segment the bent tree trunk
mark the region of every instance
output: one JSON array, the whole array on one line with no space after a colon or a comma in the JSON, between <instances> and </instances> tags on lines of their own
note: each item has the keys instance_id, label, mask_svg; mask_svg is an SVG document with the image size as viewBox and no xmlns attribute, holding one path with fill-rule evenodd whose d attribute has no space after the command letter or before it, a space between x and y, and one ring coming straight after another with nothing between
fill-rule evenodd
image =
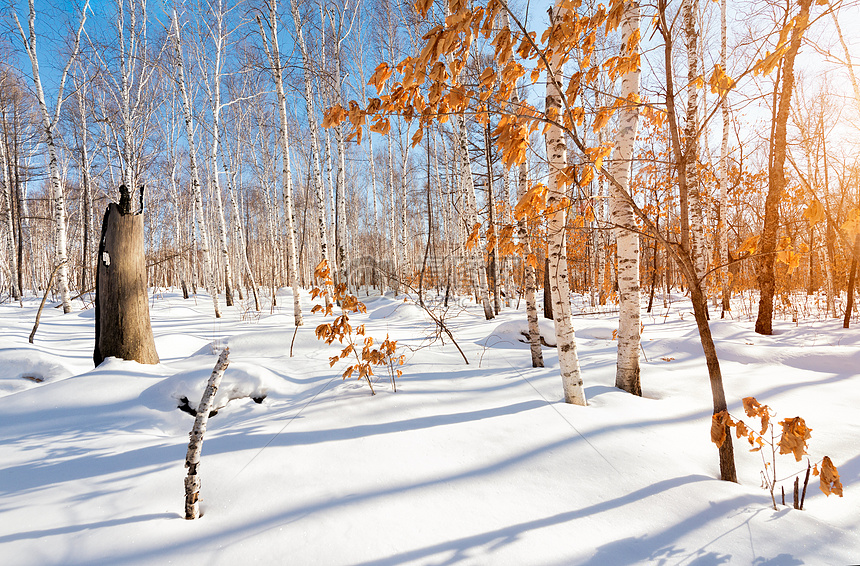
<instances>
[{"instance_id":1,"label":"bent tree trunk","mask_svg":"<svg viewBox=\"0 0 860 566\"><path fill-rule=\"evenodd\" d=\"M93 359L96 366L100 365L105 358L111 356L146 364L157 364L159 360L156 350L149 317L144 248L143 214L131 214L122 204L127 204L127 199L121 199L121 205L109 204L104 217L98 256L98 264L96 276L95 323L95 345Z\"/></svg>"},{"instance_id":2,"label":"bent tree trunk","mask_svg":"<svg viewBox=\"0 0 860 566\"><path fill-rule=\"evenodd\" d=\"M190 434L190 442L187 450L185 466L189 471L184 481L185 489L185 519L192 520L200 516L199 508L201 481L198 468L200 463L203 439L207 426L212 405L224 374L229 364L229 348L225 348L220 354L198 406L194 425Z\"/></svg>"}]
</instances>

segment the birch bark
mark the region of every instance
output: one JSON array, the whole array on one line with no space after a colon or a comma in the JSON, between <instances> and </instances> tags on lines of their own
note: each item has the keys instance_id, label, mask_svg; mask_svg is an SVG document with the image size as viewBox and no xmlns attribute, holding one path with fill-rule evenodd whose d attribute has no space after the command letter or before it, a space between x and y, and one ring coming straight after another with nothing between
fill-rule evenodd
<instances>
[{"instance_id":1,"label":"birch bark","mask_svg":"<svg viewBox=\"0 0 860 566\"><path fill-rule=\"evenodd\" d=\"M541 345L541 339L535 294L537 286L535 268L536 256L532 254L530 237L528 225L531 218L526 217L517 220L517 237L521 246L524 268L524 292L526 303L526 310L531 358L533 367L544 367ZM518 168L516 195L517 201L524 198L528 190L528 162L524 159ZM510 29L510 22L507 11L507 1L503 0L505 8L500 12L500 26ZM511 106L514 111L519 109L520 101L518 88L514 85L511 100Z\"/></svg>"},{"instance_id":2,"label":"birch bark","mask_svg":"<svg viewBox=\"0 0 860 566\"><path fill-rule=\"evenodd\" d=\"M728 266L729 262L728 245L728 224L727 220L728 178L727 170L728 164L728 144L730 124L729 120L728 93L724 93L720 102L722 117L722 131L721 150L719 166L719 184L720 188L719 201L719 227L718 232L720 256L719 261L722 292L722 313L721 318L725 316L725 312L731 312L729 275ZM720 59L723 70L727 73L727 0L721 0L720 4L721 12L721 46Z\"/></svg>"},{"instance_id":3,"label":"birch bark","mask_svg":"<svg viewBox=\"0 0 860 566\"><path fill-rule=\"evenodd\" d=\"M18 301L21 297L21 293L16 276L18 272L17 260L15 246L13 215L12 211L13 205L11 182L9 171L8 157L5 140L0 139L0 165L3 169L3 182L4 218L3 220L7 230L6 247L6 254L9 260L10 276L10 282L12 290L12 298Z\"/></svg>"},{"instance_id":4,"label":"birch bark","mask_svg":"<svg viewBox=\"0 0 860 566\"><path fill-rule=\"evenodd\" d=\"M699 79L698 59L698 33L696 29L696 21L698 9L698 0L683 0L682 8L688 67L688 83L687 88L688 96L685 129L685 162L689 204L690 244L696 269L697 277L702 278L706 272L706 254L704 236L702 208L702 202L698 172L699 151L698 144L698 88L696 83Z\"/></svg>"},{"instance_id":5,"label":"birch bark","mask_svg":"<svg viewBox=\"0 0 860 566\"><path fill-rule=\"evenodd\" d=\"M71 307L68 278L67 234L65 200L60 177L58 159L55 140L55 131L62 107L64 87L70 68L78 54L81 35L86 21L86 13L89 8L89 0L84 5L79 26L75 38L72 53L61 75L53 118L49 113L40 76L35 28L35 20L36 14L34 0L29 0L28 35L24 30L15 11L12 12L20 36L31 63L34 84L42 123L44 139L48 149L49 159L49 170L53 201L55 246L55 265L59 265L57 281L64 313L71 313Z\"/></svg>"},{"instance_id":6,"label":"birch bark","mask_svg":"<svg viewBox=\"0 0 860 566\"><path fill-rule=\"evenodd\" d=\"M565 198L564 186L559 183L560 172L567 166L567 146L564 132L560 126L550 121L545 129L545 137L549 170L547 188L547 206L550 211L548 221L550 287L560 368L565 402L583 406L587 404L582 380L572 319L566 248L566 212L563 202ZM560 119L562 106L562 76L561 53L554 52L547 68L546 115L554 115ZM551 23L550 34L556 33L566 10L563 6L562 0L551 9Z\"/></svg>"},{"instance_id":7,"label":"birch bark","mask_svg":"<svg viewBox=\"0 0 860 566\"><path fill-rule=\"evenodd\" d=\"M177 80L181 95L186 136L189 149L189 157L191 173L191 186L203 260L204 283L212 298L215 316L220 319L221 315L214 277L212 261L203 205L203 199L197 157L196 143L194 133L193 119L185 74L181 39L178 16L175 7L173 11L174 43L178 76Z\"/></svg>"},{"instance_id":8,"label":"birch bark","mask_svg":"<svg viewBox=\"0 0 860 566\"><path fill-rule=\"evenodd\" d=\"M307 115L311 137L311 157L313 164L313 177L319 220L319 241L321 258L331 267L327 242L328 238L328 231L326 227L326 208L321 169L321 159L317 120L314 108L311 69L311 64L302 29L302 25L296 1L290 0L292 17L294 22L297 43L301 51L304 75L304 81Z\"/></svg>"},{"instance_id":9,"label":"birch bark","mask_svg":"<svg viewBox=\"0 0 860 566\"><path fill-rule=\"evenodd\" d=\"M228 154L224 154L223 145L221 158L229 196L236 235L239 241L240 254L251 291L254 298L255 310L260 312L261 308L257 288L255 276L251 268L248 256L248 249L244 231L242 227L241 216L235 189L235 181L238 177L236 174L235 164L231 163L228 170Z\"/></svg>"},{"instance_id":10,"label":"birch bark","mask_svg":"<svg viewBox=\"0 0 860 566\"><path fill-rule=\"evenodd\" d=\"M629 200L633 152L638 125L639 111L635 98L639 96L640 71L638 67L623 76L620 97L629 101L619 112L618 131L610 170L617 183L610 183L611 214L617 246L619 302L619 319L616 376L615 387L641 397L639 353L640 349L640 280L639 273L640 243L634 212ZM621 44L626 47L623 56L631 56L639 52L638 38L640 26L640 7L637 0L626 0L621 23ZM634 44L633 51L626 50Z\"/></svg>"},{"instance_id":11,"label":"birch bark","mask_svg":"<svg viewBox=\"0 0 860 566\"><path fill-rule=\"evenodd\" d=\"M303 325L303 319L301 311L298 281L298 266L295 236L295 221L292 202L292 176L290 164L290 150L286 99L283 87L283 79L277 35L277 17L276 0L271 0L269 5L270 9L269 31L271 35L266 51L269 57L278 98L278 107L281 125L282 160L283 164L283 197L287 227L287 251L289 260L288 275L292 289L294 310L294 322L297 327Z\"/></svg>"},{"instance_id":12,"label":"birch bark","mask_svg":"<svg viewBox=\"0 0 860 566\"><path fill-rule=\"evenodd\" d=\"M211 78L206 72L206 78L203 82L209 99L213 122L212 127L212 137L209 155L209 162L215 199L220 249L220 253L225 269L225 297L227 306L233 306L233 275L227 235L228 229L225 217L219 173L218 159L220 147L222 105L221 100L221 81L222 75L225 37L223 27L223 9L221 1L212 17L215 21L210 33L215 47L215 59Z\"/></svg>"},{"instance_id":13,"label":"birch bark","mask_svg":"<svg viewBox=\"0 0 860 566\"><path fill-rule=\"evenodd\" d=\"M199 475L199 467L203 440L207 427L209 416L215 395L222 381L223 375L229 364L229 348L225 348L220 354L197 408L195 422L190 435L190 440L186 456L185 468L188 468L188 473L184 481L185 489L185 519L192 520L199 517L199 493L201 486L201 481Z\"/></svg>"}]
</instances>

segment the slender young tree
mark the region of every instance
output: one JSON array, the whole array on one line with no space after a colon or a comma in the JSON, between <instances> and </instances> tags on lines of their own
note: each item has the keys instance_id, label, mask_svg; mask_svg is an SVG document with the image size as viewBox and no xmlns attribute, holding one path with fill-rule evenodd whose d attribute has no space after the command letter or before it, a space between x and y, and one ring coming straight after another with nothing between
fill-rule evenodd
<instances>
[{"instance_id":1,"label":"slender young tree","mask_svg":"<svg viewBox=\"0 0 860 566\"><path fill-rule=\"evenodd\" d=\"M534 263L538 260L532 253L529 231L529 218L525 216L517 220L517 236L522 246L522 255L524 259L524 292L526 303L526 311L529 333L529 339L532 367L544 367L541 345L541 339L535 294L537 287ZM516 197L518 201L524 199L528 191L528 160L522 160L518 167ZM504 6L500 13L500 23L503 28L510 30L507 1L503 0ZM520 108L520 100L518 88L514 85L510 104L512 111L517 112Z\"/></svg>"},{"instance_id":2,"label":"slender young tree","mask_svg":"<svg viewBox=\"0 0 860 566\"><path fill-rule=\"evenodd\" d=\"M298 282L298 259L295 237L295 220L293 212L292 195L292 173L290 163L289 128L286 105L286 98L283 86L283 77L277 33L278 25L276 0L269 0L269 18L266 24L269 30L264 30L262 22L258 18L261 34L269 61L273 80L275 84L278 101L278 109L281 127L280 134L280 141L282 145L282 155L283 169L282 173L283 195L287 225L287 251L289 260L288 275L293 294L294 310L294 322L297 327L303 325ZM325 238L324 221L321 227L321 238ZM325 243L322 243L322 251L325 252Z\"/></svg>"},{"instance_id":3,"label":"slender young tree","mask_svg":"<svg viewBox=\"0 0 860 566\"><path fill-rule=\"evenodd\" d=\"M730 93L726 92L720 99L720 105L722 116L722 128L721 151L718 171L719 179L719 199L718 226L720 277L722 292L722 311L721 318L731 311L730 297L731 293L728 266L729 262L727 208L728 190L728 146L730 127L728 97ZM727 72L727 0L720 0L720 20L721 36L720 63L724 72Z\"/></svg>"},{"instance_id":4,"label":"slender young tree","mask_svg":"<svg viewBox=\"0 0 860 566\"><path fill-rule=\"evenodd\" d=\"M64 86L70 70L79 52L80 39L86 20L86 13L89 8L89 0L86 1L82 10L80 22L74 40L72 52L62 72L59 83L57 97L53 115L49 112L40 75L35 28L36 11L33 0L29 0L28 34L24 31L16 11L12 11L13 18L31 63L33 80L42 123L44 140L48 150L48 161L53 200L55 243L55 264L59 266L57 276L57 281L64 313L71 312L69 286L65 198L60 176L57 147L57 133L56 129L64 99Z\"/></svg>"},{"instance_id":5,"label":"slender young tree","mask_svg":"<svg viewBox=\"0 0 860 566\"><path fill-rule=\"evenodd\" d=\"M326 225L326 199L324 193L321 166L321 155L318 124L316 116L312 83L312 65L304 37L302 21L296 0L290 0L291 12L294 24L295 38L301 52L302 60L307 116L311 139L311 158L313 165L313 180L314 192L318 214L320 256L331 268L328 246L328 231ZM327 301L330 294L326 294Z\"/></svg>"},{"instance_id":6,"label":"slender young tree","mask_svg":"<svg viewBox=\"0 0 860 566\"><path fill-rule=\"evenodd\" d=\"M179 21L175 6L172 13L173 21L173 40L175 53L176 83L180 90L186 137L189 149L189 158L191 173L191 185L196 221L199 234L201 251L203 256L203 268L205 285L212 298L216 319L221 317L211 255L205 215L203 205L203 198L197 158L196 142L194 134L193 116L184 67L184 60Z\"/></svg>"}]
</instances>

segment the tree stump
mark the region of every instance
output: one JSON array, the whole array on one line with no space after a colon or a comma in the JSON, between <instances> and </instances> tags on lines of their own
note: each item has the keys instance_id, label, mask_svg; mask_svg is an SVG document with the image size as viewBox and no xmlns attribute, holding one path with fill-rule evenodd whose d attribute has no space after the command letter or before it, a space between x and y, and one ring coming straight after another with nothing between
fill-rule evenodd
<instances>
[{"instance_id":1,"label":"tree stump","mask_svg":"<svg viewBox=\"0 0 860 566\"><path fill-rule=\"evenodd\" d=\"M146 364L157 364L159 360L155 345L149 317L142 209L136 214L131 214L127 188L121 187L122 198L119 205L113 203L109 204L103 220L96 275L95 326L95 345L93 359L96 366L100 365L105 358L111 356Z\"/></svg>"}]
</instances>

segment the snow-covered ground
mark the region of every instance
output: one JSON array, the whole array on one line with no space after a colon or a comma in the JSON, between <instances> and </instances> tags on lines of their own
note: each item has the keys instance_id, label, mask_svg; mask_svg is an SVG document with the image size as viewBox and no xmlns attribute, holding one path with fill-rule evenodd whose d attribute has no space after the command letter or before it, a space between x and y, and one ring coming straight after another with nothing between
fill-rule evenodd
<instances>
[{"instance_id":1,"label":"snow-covered ground","mask_svg":"<svg viewBox=\"0 0 860 566\"><path fill-rule=\"evenodd\" d=\"M375 397L362 382L341 380L342 362L330 369L328 359L339 350L316 341L313 330L323 317L308 314L294 341L290 295L279 296L280 312L259 315L239 308L225 309L225 318L215 321L207 298L183 300L176 293L158 292L150 304L160 363L152 367L114 359L92 369L93 309L66 314L47 307L33 346L26 343L39 301L0 305L0 561L3 565L234 564L694 564L860 564L860 375L860 329L843 330L836 319L777 323L775 336L756 336L749 321L712 321L732 414L742 417L741 398L752 395L776 410L778 419L801 415L813 430L809 446L813 462L828 454L841 472L846 497L825 497L812 479L804 511L771 508L770 494L761 487L762 459L742 441L734 441L740 485L718 481L717 450L709 439L712 396L690 306L677 296L671 308L643 317L642 399L614 389L616 315L576 316L575 323L589 407L563 404L555 350L543 348L547 368L534 370L518 329L525 328L525 311L505 310L495 321L484 321L474 306L452 309L447 319L470 363L466 365L450 340L434 340L434 326L417 305L389 296L366 299L367 314L355 317L373 337L397 339L408 357L396 394L381 371ZM220 350L229 345L231 359L205 440L201 468L203 518L183 520L183 464L193 417L176 408L184 396L195 406ZM777 477L788 477L806 467L789 456L777 456Z\"/></svg>"}]
</instances>

